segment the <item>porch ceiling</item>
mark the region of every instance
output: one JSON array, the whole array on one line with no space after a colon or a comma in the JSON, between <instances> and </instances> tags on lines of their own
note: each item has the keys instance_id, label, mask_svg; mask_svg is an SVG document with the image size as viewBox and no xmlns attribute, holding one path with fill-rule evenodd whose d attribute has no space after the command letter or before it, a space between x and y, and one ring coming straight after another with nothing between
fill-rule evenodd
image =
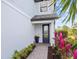
<instances>
[{"instance_id":1,"label":"porch ceiling","mask_svg":"<svg viewBox=\"0 0 79 59\"><path fill-rule=\"evenodd\" d=\"M33 21L41 21L50 20L54 20L59 18L57 14L56 13L54 14L50 14L40 15L36 15L30 20Z\"/></svg>"}]
</instances>

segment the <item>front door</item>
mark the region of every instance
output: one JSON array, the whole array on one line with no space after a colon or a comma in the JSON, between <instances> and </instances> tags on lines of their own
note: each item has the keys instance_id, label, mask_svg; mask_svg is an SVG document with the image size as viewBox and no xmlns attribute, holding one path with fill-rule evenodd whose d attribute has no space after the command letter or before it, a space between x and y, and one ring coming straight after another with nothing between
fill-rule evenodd
<instances>
[{"instance_id":1,"label":"front door","mask_svg":"<svg viewBox=\"0 0 79 59\"><path fill-rule=\"evenodd\" d=\"M49 43L49 24L44 24L43 26L42 24L43 36L43 43Z\"/></svg>"}]
</instances>

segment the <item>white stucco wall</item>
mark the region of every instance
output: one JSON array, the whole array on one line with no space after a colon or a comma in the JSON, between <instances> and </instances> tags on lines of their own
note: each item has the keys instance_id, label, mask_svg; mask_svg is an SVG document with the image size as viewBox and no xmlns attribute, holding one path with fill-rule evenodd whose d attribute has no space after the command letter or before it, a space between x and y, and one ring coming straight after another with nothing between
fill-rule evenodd
<instances>
[{"instance_id":1,"label":"white stucco wall","mask_svg":"<svg viewBox=\"0 0 79 59\"><path fill-rule=\"evenodd\" d=\"M37 15L46 14L53 14L54 8L54 4L49 7L49 6L54 0L45 1L43 2L39 2L35 3L34 0L27 0L29 1L25 0L4 0L9 2L10 2L10 3L24 12L31 16ZM48 10L49 11L44 12L40 12L40 3L44 3L47 2ZM30 11L30 12L29 13L29 11ZM33 14L34 14L35 15L33 15Z\"/></svg>"},{"instance_id":2,"label":"white stucco wall","mask_svg":"<svg viewBox=\"0 0 79 59\"><path fill-rule=\"evenodd\" d=\"M42 35L42 24L33 24L34 28L35 35L39 35L40 36L39 41L41 44L43 42Z\"/></svg>"},{"instance_id":3,"label":"white stucco wall","mask_svg":"<svg viewBox=\"0 0 79 59\"><path fill-rule=\"evenodd\" d=\"M41 1L41 2L35 3L35 7L37 12L37 15L42 15L42 14L53 14L53 11L54 11L54 4L51 5L51 4L53 0L49 0L49 1L43 1L43 2ZM47 4L47 8L49 9L46 12L40 12L40 6L42 3L46 3ZM51 6L50 5L51 5Z\"/></svg>"},{"instance_id":4,"label":"white stucco wall","mask_svg":"<svg viewBox=\"0 0 79 59\"><path fill-rule=\"evenodd\" d=\"M34 0L4 0L9 2L16 7L21 10L27 14L32 17L33 16L37 13L36 10Z\"/></svg>"},{"instance_id":5,"label":"white stucco wall","mask_svg":"<svg viewBox=\"0 0 79 59\"><path fill-rule=\"evenodd\" d=\"M1 59L11 59L11 57L13 53L15 50L19 50L23 48L28 45L34 41L34 36L33 38L34 34L34 33L31 21L30 22L31 17L27 17L22 14L13 8L12 8L8 5L3 2L2 3L1 7L2 5L2 12L1 10L2 14L1 27L1 50L2 48L1 53ZM29 10L28 12L30 12Z\"/></svg>"}]
</instances>

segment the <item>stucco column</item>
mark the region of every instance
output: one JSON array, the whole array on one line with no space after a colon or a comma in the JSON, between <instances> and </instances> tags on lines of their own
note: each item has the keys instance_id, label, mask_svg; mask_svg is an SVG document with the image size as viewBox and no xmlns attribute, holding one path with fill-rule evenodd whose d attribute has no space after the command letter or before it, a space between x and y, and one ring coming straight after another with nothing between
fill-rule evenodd
<instances>
[{"instance_id":1,"label":"stucco column","mask_svg":"<svg viewBox=\"0 0 79 59\"><path fill-rule=\"evenodd\" d=\"M54 38L55 26L55 21L53 20L50 25L50 44L51 46L55 46L55 41L54 40L55 36Z\"/></svg>"}]
</instances>

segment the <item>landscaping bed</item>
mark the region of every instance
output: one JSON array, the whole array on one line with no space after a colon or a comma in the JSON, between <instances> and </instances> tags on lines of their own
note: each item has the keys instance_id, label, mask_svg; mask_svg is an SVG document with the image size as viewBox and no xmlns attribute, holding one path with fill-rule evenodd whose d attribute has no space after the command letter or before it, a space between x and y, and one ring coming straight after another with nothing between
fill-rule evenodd
<instances>
[{"instance_id":1,"label":"landscaping bed","mask_svg":"<svg viewBox=\"0 0 79 59\"><path fill-rule=\"evenodd\" d=\"M57 51L57 49L50 46L48 48L48 59L61 59L61 55L60 52Z\"/></svg>"},{"instance_id":2,"label":"landscaping bed","mask_svg":"<svg viewBox=\"0 0 79 59\"><path fill-rule=\"evenodd\" d=\"M13 55L12 58L13 59L26 59L33 50L34 49L36 45L34 43L32 44L31 44L27 47L26 47L19 51L16 50Z\"/></svg>"}]
</instances>

